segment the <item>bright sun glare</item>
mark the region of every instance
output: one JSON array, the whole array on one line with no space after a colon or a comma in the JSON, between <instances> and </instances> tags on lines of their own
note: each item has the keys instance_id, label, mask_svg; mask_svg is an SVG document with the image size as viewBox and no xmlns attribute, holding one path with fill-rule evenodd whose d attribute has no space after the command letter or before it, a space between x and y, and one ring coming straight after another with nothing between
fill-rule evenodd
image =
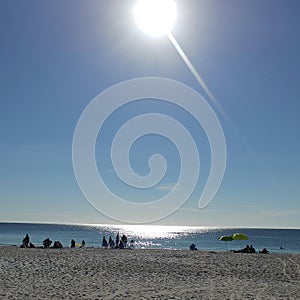
<instances>
[{"instance_id":1,"label":"bright sun glare","mask_svg":"<svg viewBox=\"0 0 300 300\"><path fill-rule=\"evenodd\" d=\"M171 0L139 0L136 5L134 9L134 15L137 23L141 29L150 35L156 37L161 36L170 32L175 21L177 16L177 12L176 5L175 1Z\"/></svg>"}]
</instances>

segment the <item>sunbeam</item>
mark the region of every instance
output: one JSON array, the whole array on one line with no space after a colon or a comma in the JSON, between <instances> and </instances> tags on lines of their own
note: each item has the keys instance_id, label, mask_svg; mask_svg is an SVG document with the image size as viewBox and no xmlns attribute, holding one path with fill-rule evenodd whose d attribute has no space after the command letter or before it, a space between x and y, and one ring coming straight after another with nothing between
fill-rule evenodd
<instances>
[{"instance_id":1,"label":"sunbeam","mask_svg":"<svg viewBox=\"0 0 300 300\"><path fill-rule=\"evenodd\" d=\"M211 101L218 110L226 120L230 123L231 123L228 117L219 104L216 100L212 93L207 86L204 81L199 74L187 56L171 32L170 31L167 35L169 39L186 65L189 69L193 75L194 77L203 89Z\"/></svg>"}]
</instances>

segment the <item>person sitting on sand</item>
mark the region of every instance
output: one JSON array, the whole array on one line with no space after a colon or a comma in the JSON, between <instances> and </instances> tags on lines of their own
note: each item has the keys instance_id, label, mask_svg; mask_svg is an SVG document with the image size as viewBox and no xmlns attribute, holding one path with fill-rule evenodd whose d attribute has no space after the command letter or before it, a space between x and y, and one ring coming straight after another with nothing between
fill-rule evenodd
<instances>
[{"instance_id":1,"label":"person sitting on sand","mask_svg":"<svg viewBox=\"0 0 300 300\"><path fill-rule=\"evenodd\" d=\"M35 248L35 245L34 244L30 242L29 244L29 248Z\"/></svg>"},{"instance_id":2,"label":"person sitting on sand","mask_svg":"<svg viewBox=\"0 0 300 300\"><path fill-rule=\"evenodd\" d=\"M23 243L22 244L23 248L28 248L29 246L29 244L30 238L28 234L27 233L23 239Z\"/></svg>"},{"instance_id":3,"label":"person sitting on sand","mask_svg":"<svg viewBox=\"0 0 300 300\"><path fill-rule=\"evenodd\" d=\"M190 246L190 250L192 251L196 251L197 249L195 244L193 242Z\"/></svg>"},{"instance_id":4,"label":"person sitting on sand","mask_svg":"<svg viewBox=\"0 0 300 300\"><path fill-rule=\"evenodd\" d=\"M249 253L256 253L256 250L255 249L251 244L249 248Z\"/></svg>"},{"instance_id":5,"label":"person sitting on sand","mask_svg":"<svg viewBox=\"0 0 300 300\"><path fill-rule=\"evenodd\" d=\"M52 243L52 241L48 238L44 240L43 243L44 248L49 248Z\"/></svg>"},{"instance_id":6,"label":"person sitting on sand","mask_svg":"<svg viewBox=\"0 0 300 300\"><path fill-rule=\"evenodd\" d=\"M63 248L62 244L58 241L55 241L53 247L53 248L57 249L58 248Z\"/></svg>"},{"instance_id":7,"label":"person sitting on sand","mask_svg":"<svg viewBox=\"0 0 300 300\"><path fill-rule=\"evenodd\" d=\"M234 253L251 253L250 250L251 252L249 245L246 246L246 247L240 250L234 250Z\"/></svg>"},{"instance_id":8,"label":"person sitting on sand","mask_svg":"<svg viewBox=\"0 0 300 300\"><path fill-rule=\"evenodd\" d=\"M265 248L264 248L260 251L259 252L259 253L263 254L267 254L270 252Z\"/></svg>"},{"instance_id":9,"label":"person sitting on sand","mask_svg":"<svg viewBox=\"0 0 300 300\"><path fill-rule=\"evenodd\" d=\"M104 248L108 248L108 243L105 237L106 236L103 236L102 243L102 247Z\"/></svg>"}]
</instances>

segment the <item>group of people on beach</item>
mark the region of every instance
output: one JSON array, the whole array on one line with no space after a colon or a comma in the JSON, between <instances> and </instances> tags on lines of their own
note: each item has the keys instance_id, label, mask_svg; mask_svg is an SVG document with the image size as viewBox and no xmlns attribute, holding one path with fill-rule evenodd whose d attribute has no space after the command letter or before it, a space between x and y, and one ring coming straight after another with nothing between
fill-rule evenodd
<instances>
[{"instance_id":1,"label":"group of people on beach","mask_svg":"<svg viewBox=\"0 0 300 300\"><path fill-rule=\"evenodd\" d=\"M254 247L251 245L247 245L246 247L240 250L231 250L232 252L237 253L257 253L256 251ZM258 253L263 254L267 254L270 252L265 248L262 249L262 250L258 252ZM197 250L196 246L193 242L190 246L190 250L193 251ZM284 249L282 246L280 249Z\"/></svg>"},{"instance_id":2,"label":"group of people on beach","mask_svg":"<svg viewBox=\"0 0 300 300\"><path fill-rule=\"evenodd\" d=\"M255 249L252 245L249 246L248 244L246 247L240 250L233 250L234 253L257 253ZM265 248L261 249L263 250L258 251L258 253L263 254L267 254L270 252Z\"/></svg>"},{"instance_id":3,"label":"group of people on beach","mask_svg":"<svg viewBox=\"0 0 300 300\"><path fill-rule=\"evenodd\" d=\"M128 242L127 238L125 234L124 233L120 239L119 232L116 236L116 240L114 241L110 235L108 243L104 235L102 241L102 247L106 249L108 248L115 249L123 249L127 248L127 244ZM30 239L29 234L26 234L22 241L21 248L63 248L62 242L58 241L54 241L53 246L50 245L52 245L52 241L48 238L46 238L43 242L43 246L41 247L37 247L33 244L30 241ZM82 240L81 244L76 244L75 240L71 238L70 248L74 248L77 246L81 247L79 248L84 248L86 244L85 240ZM128 248L132 249L134 246L134 240L131 240L129 244Z\"/></svg>"},{"instance_id":4,"label":"group of people on beach","mask_svg":"<svg viewBox=\"0 0 300 300\"><path fill-rule=\"evenodd\" d=\"M120 239L119 232L116 236L116 240L114 241L109 235L109 238L108 243L105 236L103 236L102 243L102 247L106 249L109 247L109 248L114 249L124 249L127 247L128 241L128 240L125 234L124 233ZM135 247L134 246L134 240L131 240L128 247L131 248Z\"/></svg>"},{"instance_id":5,"label":"group of people on beach","mask_svg":"<svg viewBox=\"0 0 300 300\"><path fill-rule=\"evenodd\" d=\"M51 247L52 241L48 238L47 237L44 241L43 239L43 246L39 247L36 247L32 242L31 244L29 234L26 234L22 241L22 243L20 247L23 248L63 248L63 246L61 242L59 241L55 241L52 247Z\"/></svg>"},{"instance_id":6,"label":"group of people on beach","mask_svg":"<svg viewBox=\"0 0 300 300\"><path fill-rule=\"evenodd\" d=\"M255 248L251 245L249 246L248 244L246 247L240 250L235 250L232 252L237 253L256 253L256 252Z\"/></svg>"}]
</instances>

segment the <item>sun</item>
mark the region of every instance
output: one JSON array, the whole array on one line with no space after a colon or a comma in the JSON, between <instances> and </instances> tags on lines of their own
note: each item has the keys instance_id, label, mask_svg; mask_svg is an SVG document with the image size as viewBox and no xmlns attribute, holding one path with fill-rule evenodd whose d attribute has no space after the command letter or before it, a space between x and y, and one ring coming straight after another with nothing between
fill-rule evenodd
<instances>
[{"instance_id":1,"label":"sun","mask_svg":"<svg viewBox=\"0 0 300 300\"><path fill-rule=\"evenodd\" d=\"M140 28L148 34L152 36L157 37L170 33L177 16L177 10L175 1L171 0L139 0L134 8L134 13L135 19Z\"/></svg>"}]
</instances>

